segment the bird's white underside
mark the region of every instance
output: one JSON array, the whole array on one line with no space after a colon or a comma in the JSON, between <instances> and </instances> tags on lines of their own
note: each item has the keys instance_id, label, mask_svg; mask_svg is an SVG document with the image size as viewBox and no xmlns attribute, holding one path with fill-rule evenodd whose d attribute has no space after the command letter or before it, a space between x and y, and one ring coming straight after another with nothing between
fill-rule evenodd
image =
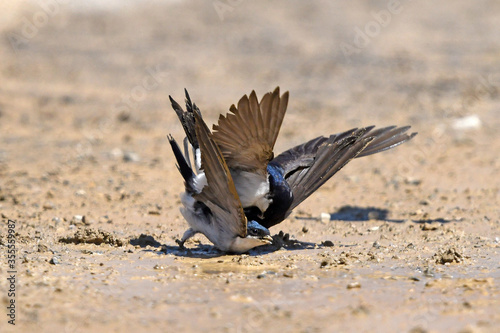
<instances>
[{"instance_id":1,"label":"bird's white underside","mask_svg":"<svg viewBox=\"0 0 500 333\"><path fill-rule=\"evenodd\" d=\"M250 207L255 206L259 208L261 212L265 212L272 201L266 197L270 190L268 177L255 173L237 170L232 172L232 177L241 203L243 207Z\"/></svg>"},{"instance_id":2,"label":"bird's white underside","mask_svg":"<svg viewBox=\"0 0 500 333\"><path fill-rule=\"evenodd\" d=\"M206 216L201 209L195 209L194 205L195 205L196 200L189 194L185 192L181 194L181 201L184 206L180 208L180 212L188 223L193 232L189 230L184 234L183 242L198 232L202 233L218 248L223 251L229 251L237 253L243 253L255 247L268 244L268 242L249 236L244 238L237 235L234 235L229 232L221 232L219 228L214 228L215 222L210 220L219 218L215 215ZM221 223L221 225L225 225L225 223Z\"/></svg>"},{"instance_id":3,"label":"bird's white underside","mask_svg":"<svg viewBox=\"0 0 500 333\"><path fill-rule=\"evenodd\" d=\"M193 231L188 230L184 235L183 240L186 240L198 232L202 233L217 247L221 250L239 253L245 252L255 247L267 244L266 242L249 236L244 238L225 232L213 227L215 221L209 220L220 218L214 215L207 216L200 208L196 209L194 207L196 200L188 193L185 192L181 194L181 201L184 207L180 208L181 213ZM272 200L265 198L269 192L269 182L267 177L257 174L244 171L235 171L231 173L242 207L246 207L257 206L263 213L267 209ZM195 192L200 193L208 184L207 179L204 172L200 170L201 166L201 157L200 148L194 151L195 166L197 173L193 181ZM223 221L222 225L226 224Z\"/></svg>"},{"instance_id":4,"label":"bird's white underside","mask_svg":"<svg viewBox=\"0 0 500 333\"><path fill-rule=\"evenodd\" d=\"M204 173L203 172L199 172L195 177L193 181L196 192L199 193L203 190L204 187L208 185L206 177Z\"/></svg>"},{"instance_id":5,"label":"bird's white underside","mask_svg":"<svg viewBox=\"0 0 500 333\"><path fill-rule=\"evenodd\" d=\"M238 170L231 173L242 207L250 207L255 206L259 208L261 212L265 212L272 201L266 197L270 190L268 177L254 173ZM196 175L194 182L195 188L197 193L200 193L207 184L207 180L204 172L201 172Z\"/></svg>"}]
</instances>

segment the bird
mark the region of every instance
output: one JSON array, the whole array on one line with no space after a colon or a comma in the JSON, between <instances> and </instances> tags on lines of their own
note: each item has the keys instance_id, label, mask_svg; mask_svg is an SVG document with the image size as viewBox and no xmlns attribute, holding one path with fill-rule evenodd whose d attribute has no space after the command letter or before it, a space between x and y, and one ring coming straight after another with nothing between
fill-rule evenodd
<instances>
[{"instance_id":1,"label":"bird","mask_svg":"<svg viewBox=\"0 0 500 333\"><path fill-rule=\"evenodd\" d=\"M181 196L182 207L180 211L190 226L185 232L178 244L183 248L185 241L198 233L202 233L220 250L225 252L240 253L246 252L253 248L273 243L269 230L255 221L248 221L245 215L229 170L211 132L202 118L200 112L195 110L192 114L193 120L192 134L196 135L199 151L200 163L196 175L188 161L182 153L175 139L169 133L168 138L177 162L177 167L184 180L185 191Z\"/></svg>"},{"instance_id":2,"label":"bird","mask_svg":"<svg viewBox=\"0 0 500 333\"><path fill-rule=\"evenodd\" d=\"M274 148L288 105L289 93L280 94L280 90L277 86L274 91L266 93L259 102L255 91L243 96L236 105L232 104L227 114L219 116L218 123L213 126L213 138L220 150L229 169L246 216L250 220L255 221L264 228L270 228L284 221L296 207L311 195L354 158L367 156L393 148L412 139L417 133L406 134L412 126L376 128L372 126L357 128L327 136L320 136L287 150L275 157ZM197 148L196 133L192 130L197 120L192 116L201 110L192 101L186 89L186 112L170 97L170 101L186 133L185 151L190 144L197 162L200 148Z\"/></svg>"}]
</instances>

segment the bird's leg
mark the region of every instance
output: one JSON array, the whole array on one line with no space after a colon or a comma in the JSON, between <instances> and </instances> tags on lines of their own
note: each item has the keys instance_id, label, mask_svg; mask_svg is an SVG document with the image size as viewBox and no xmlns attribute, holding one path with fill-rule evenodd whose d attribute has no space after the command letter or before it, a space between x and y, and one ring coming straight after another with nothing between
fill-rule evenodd
<instances>
[{"instance_id":1,"label":"bird's leg","mask_svg":"<svg viewBox=\"0 0 500 333\"><path fill-rule=\"evenodd\" d=\"M178 240L177 238L176 242L182 250L184 247L184 243L190 238L196 234L199 233L191 228L190 228L186 230L181 240Z\"/></svg>"}]
</instances>

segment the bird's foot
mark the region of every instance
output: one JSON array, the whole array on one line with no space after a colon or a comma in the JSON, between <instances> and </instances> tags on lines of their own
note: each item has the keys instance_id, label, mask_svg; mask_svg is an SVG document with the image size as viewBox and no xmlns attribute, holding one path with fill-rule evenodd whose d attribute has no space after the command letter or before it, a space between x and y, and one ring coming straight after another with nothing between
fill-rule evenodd
<instances>
[{"instance_id":1,"label":"bird's foot","mask_svg":"<svg viewBox=\"0 0 500 333\"><path fill-rule=\"evenodd\" d=\"M287 232L286 234L282 231L279 232L279 233L273 236L273 242L272 244L278 248L284 247L288 245L290 245L290 236Z\"/></svg>"},{"instance_id":2,"label":"bird's foot","mask_svg":"<svg viewBox=\"0 0 500 333\"><path fill-rule=\"evenodd\" d=\"M179 246L179 248L183 250L186 249L184 245L185 241L186 240L182 240L176 239L175 241Z\"/></svg>"},{"instance_id":3,"label":"bird's foot","mask_svg":"<svg viewBox=\"0 0 500 333\"><path fill-rule=\"evenodd\" d=\"M180 249L186 249L184 245L185 242L199 232L192 230L194 229L190 228L186 230L181 240L177 239L174 241L179 245Z\"/></svg>"}]
</instances>

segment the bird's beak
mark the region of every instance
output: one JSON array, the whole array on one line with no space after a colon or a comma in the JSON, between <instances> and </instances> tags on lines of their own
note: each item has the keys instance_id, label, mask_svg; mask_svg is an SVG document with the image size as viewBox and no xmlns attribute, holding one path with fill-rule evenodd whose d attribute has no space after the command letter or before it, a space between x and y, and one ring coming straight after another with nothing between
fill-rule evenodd
<instances>
[{"instance_id":1,"label":"bird's beak","mask_svg":"<svg viewBox=\"0 0 500 333\"><path fill-rule=\"evenodd\" d=\"M273 238L269 235L265 235L267 236L262 237L262 241L263 240L267 242L270 244L273 242Z\"/></svg>"}]
</instances>

